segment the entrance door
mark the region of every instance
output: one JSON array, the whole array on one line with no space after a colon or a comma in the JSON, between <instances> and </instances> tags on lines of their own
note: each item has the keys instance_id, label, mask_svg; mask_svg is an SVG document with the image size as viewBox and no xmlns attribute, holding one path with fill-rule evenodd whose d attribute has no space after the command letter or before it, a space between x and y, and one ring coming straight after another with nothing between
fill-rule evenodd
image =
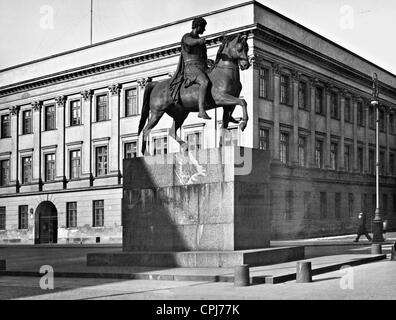
<instances>
[{"instance_id":1,"label":"entrance door","mask_svg":"<svg viewBox=\"0 0 396 320\"><path fill-rule=\"evenodd\" d=\"M36 225L38 233L38 243L57 243L57 228L58 230L57 221L57 212L56 208L52 202L45 201L38 206L36 210L36 218L38 215L38 225Z\"/></svg>"}]
</instances>

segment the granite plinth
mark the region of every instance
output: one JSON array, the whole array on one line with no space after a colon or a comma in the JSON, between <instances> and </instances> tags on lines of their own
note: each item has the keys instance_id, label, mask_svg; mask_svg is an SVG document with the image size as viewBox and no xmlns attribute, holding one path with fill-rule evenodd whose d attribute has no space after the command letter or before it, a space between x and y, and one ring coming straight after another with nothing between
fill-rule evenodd
<instances>
[{"instance_id":1,"label":"granite plinth","mask_svg":"<svg viewBox=\"0 0 396 320\"><path fill-rule=\"evenodd\" d=\"M144 157L124 160L123 215L123 251L128 252L171 252L194 251L222 251L260 249L269 247L270 237L269 196L270 156L268 151L239 147L220 148L199 150L195 153L177 153L148 157Z\"/></svg>"},{"instance_id":2,"label":"granite plinth","mask_svg":"<svg viewBox=\"0 0 396 320\"><path fill-rule=\"evenodd\" d=\"M251 266L262 266L279 263L304 259L304 247L300 246L296 247L271 248L248 250L222 251L198 251L176 252L133 252L111 253L93 253L87 255L87 266L116 266L120 267L125 266L166 267L232 267L244 264Z\"/></svg>"}]
</instances>

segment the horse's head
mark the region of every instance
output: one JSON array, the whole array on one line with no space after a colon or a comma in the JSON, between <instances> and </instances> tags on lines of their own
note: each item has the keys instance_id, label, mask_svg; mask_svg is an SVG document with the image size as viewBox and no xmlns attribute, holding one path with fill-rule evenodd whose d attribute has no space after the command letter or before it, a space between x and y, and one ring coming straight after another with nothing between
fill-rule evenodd
<instances>
[{"instance_id":1,"label":"horse's head","mask_svg":"<svg viewBox=\"0 0 396 320\"><path fill-rule=\"evenodd\" d=\"M241 70L245 70L249 68L250 64L248 56L248 51L247 36L238 34L240 35L232 35L224 38L223 43L219 51L219 54L217 60L223 56L227 56L227 58L237 62Z\"/></svg>"}]
</instances>

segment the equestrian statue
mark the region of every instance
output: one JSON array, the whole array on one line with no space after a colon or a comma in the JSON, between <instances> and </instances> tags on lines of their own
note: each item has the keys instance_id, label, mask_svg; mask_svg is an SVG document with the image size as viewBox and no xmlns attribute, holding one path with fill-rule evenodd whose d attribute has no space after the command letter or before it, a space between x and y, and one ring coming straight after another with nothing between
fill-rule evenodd
<instances>
[{"instance_id":1,"label":"equestrian statue","mask_svg":"<svg viewBox=\"0 0 396 320\"><path fill-rule=\"evenodd\" d=\"M251 64L247 54L248 50L247 37L240 34L236 34L224 37L214 62L207 59L206 39L198 37L205 31L207 22L202 18L195 18L192 23L192 31L184 35L181 41L181 54L176 72L170 79L157 82L149 82L145 90L138 134L143 133L142 154L145 154L147 139L150 132L157 124L165 112L174 120L170 135L180 144L182 148L186 148L186 144L177 134L178 129L180 128L190 112L198 112L198 118L211 119L206 112L206 110L223 107L223 128L227 130L229 122L238 123L242 131L246 128L248 119L246 100L238 98L242 88L238 69L247 70ZM236 105L241 105L243 113L242 120L239 122L231 117Z\"/></svg>"}]
</instances>

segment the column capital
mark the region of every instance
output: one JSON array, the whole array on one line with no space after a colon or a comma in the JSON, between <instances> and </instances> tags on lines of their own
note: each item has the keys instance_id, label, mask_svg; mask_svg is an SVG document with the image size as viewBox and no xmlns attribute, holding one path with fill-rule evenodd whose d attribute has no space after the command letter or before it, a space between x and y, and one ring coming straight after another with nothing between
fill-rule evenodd
<instances>
[{"instance_id":1,"label":"column capital","mask_svg":"<svg viewBox=\"0 0 396 320\"><path fill-rule=\"evenodd\" d=\"M120 85L122 84L114 84L109 86L108 85L108 89L112 95L118 95L120 91L122 86Z\"/></svg>"},{"instance_id":2,"label":"column capital","mask_svg":"<svg viewBox=\"0 0 396 320\"><path fill-rule=\"evenodd\" d=\"M43 105L42 101L35 101L31 103L32 106L34 111L38 111L41 110L42 105Z\"/></svg>"},{"instance_id":3,"label":"column capital","mask_svg":"<svg viewBox=\"0 0 396 320\"><path fill-rule=\"evenodd\" d=\"M67 99L67 97L62 95L63 96L59 96L55 98L55 100L58 106L63 107L64 107Z\"/></svg>"},{"instance_id":4,"label":"column capital","mask_svg":"<svg viewBox=\"0 0 396 320\"><path fill-rule=\"evenodd\" d=\"M281 74L281 68L282 68L280 64L279 63L273 62L272 65L272 67L274 75L280 76Z\"/></svg>"},{"instance_id":5,"label":"column capital","mask_svg":"<svg viewBox=\"0 0 396 320\"><path fill-rule=\"evenodd\" d=\"M345 89L341 89L339 92L341 98L344 99L349 95L349 92Z\"/></svg>"},{"instance_id":6,"label":"column capital","mask_svg":"<svg viewBox=\"0 0 396 320\"><path fill-rule=\"evenodd\" d=\"M309 83L311 87L314 87L319 85L319 79L317 78L309 78Z\"/></svg>"},{"instance_id":7,"label":"column capital","mask_svg":"<svg viewBox=\"0 0 396 320\"><path fill-rule=\"evenodd\" d=\"M85 90L80 93L82 97L85 101L89 99L93 96L93 90Z\"/></svg>"},{"instance_id":8,"label":"column capital","mask_svg":"<svg viewBox=\"0 0 396 320\"><path fill-rule=\"evenodd\" d=\"M295 82L298 82L300 80L302 73L298 71L294 70L291 73L292 80Z\"/></svg>"},{"instance_id":9,"label":"column capital","mask_svg":"<svg viewBox=\"0 0 396 320\"><path fill-rule=\"evenodd\" d=\"M145 78L141 78L137 80L138 85L142 88L144 88L148 83L152 82L152 78L151 77L147 77Z\"/></svg>"},{"instance_id":10,"label":"column capital","mask_svg":"<svg viewBox=\"0 0 396 320\"><path fill-rule=\"evenodd\" d=\"M11 115L18 115L19 110L20 112L20 107L18 106L11 106L10 108L9 106L9 111Z\"/></svg>"}]
</instances>

